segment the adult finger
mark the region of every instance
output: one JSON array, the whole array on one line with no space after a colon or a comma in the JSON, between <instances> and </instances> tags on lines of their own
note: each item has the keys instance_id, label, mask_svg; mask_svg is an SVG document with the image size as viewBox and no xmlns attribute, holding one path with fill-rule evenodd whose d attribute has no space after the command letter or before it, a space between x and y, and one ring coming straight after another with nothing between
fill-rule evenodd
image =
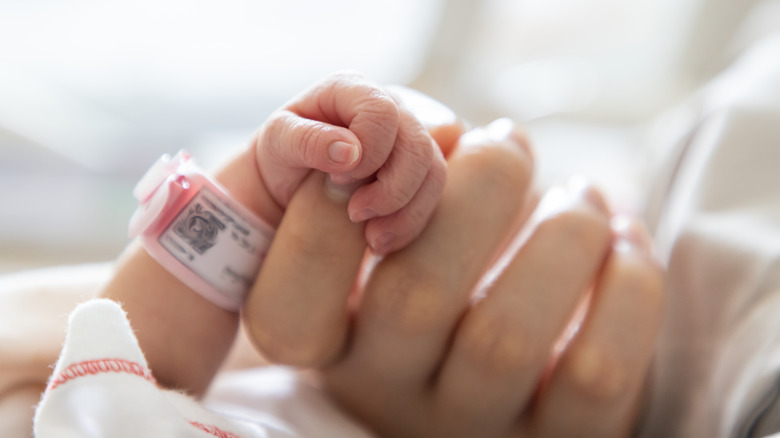
<instances>
[{"instance_id":1,"label":"adult finger","mask_svg":"<svg viewBox=\"0 0 780 438\"><path fill-rule=\"evenodd\" d=\"M386 409L403 409L411 391L423 390L441 357L453 327L466 304L474 287L510 230L531 181L532 163L526 149L515 141L511 131L505 132L502 138L491 137L492 130L474 130L464 135L449 161L449 173L441 200L424 233L407 247L384 258L374 270L366 286L357 316L349 349L341 361L325 371L326 381L334 395L358 415L381 422L388 417Z\"/></svg>"},{"instance_id":2,"label":"adult finger","mask_svg":"<svg viewBox=\"0 0 780 438\"><path fill-rule=\"evenodd\" d=\"M348 329L347 299L354 287L366 246L363 237L363 224L354 224L347 216L346 207L352 188L333 185L325 174L313 172L304 181L294 196L276 234L263 266L243 309L243 315L250 337L264 356L271 362L300 366L320 366L336 357L342 348Z\"/></svg>"},{"instance_id":3,"label":"adult finger","mask_svg":"<svg viewBox=\"0 0 780 438\"><path fill-rule=\"evenodd\" d=\"M590 310L578 333L565 351L540 395L530 426L533 433L543 436L575 436L587 431L587 435L604 437L628 435L652 355L653 348L659 329L663 305L663 273L650 254L650 238L638 221L613 221L616 237L610 255L593 296Z\"/></svg>"},{"instance_id":4,"label":"adult finger","mask_svg":"<svg viewBox=\"0 0 780 438\"><path fill-rule=\"evenodd\" d=\"M514 427L517 417L530 400L555 344L584 293L593 282L608 250L610 240L608 211L600 195L590 187L571 183L567 188L557 188L550 191L540 203L530 236L479 302L469 309L454 335L453 345L445 361L435 389L438 416L454 418L448 424L460 436L478 435L493 436L505 434ZM461 412L471 412L469 416L457 415Z\"/></svg>"}]
</instances>

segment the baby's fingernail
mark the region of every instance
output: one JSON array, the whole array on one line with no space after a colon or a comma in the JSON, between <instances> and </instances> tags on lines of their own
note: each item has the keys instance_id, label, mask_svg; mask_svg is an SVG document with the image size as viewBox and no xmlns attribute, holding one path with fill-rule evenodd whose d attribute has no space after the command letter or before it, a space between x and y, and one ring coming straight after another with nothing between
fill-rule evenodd
<instances>
[{"instance_id":1,"label":"baby's fingernail","mask_svg":"<svg viewBox=\"0 0 780 438\"><path fill-rule=\"evenodd\" d=\"M328 151L331 160L340 164L352 164L359 158L359 152L357 146L343 141L337 141L330 144Z\"/></svg>"},{"instance_id":2,"label":"baby's fingernail","mask_svg":"<svg viewBox=\"0 0 780 438\"><path fill-rule=\"evenodd\" d=\"M325 185L326 187L326 192L331 199L341 202L348 201L354 192L362 185L363 181L358 180L347 184L340 184L335 182L330 178L326 177Z\"/></svg>"},{"instance_id":3,"label":"baby's fingernail","mask_svg":"<svg viewBox=\"0 0 780 438\"><path fill-rule=\"evenodd\" d=\"M350 216L351 221L357 223L365 221L373 218L377 216L376 212L368 208L362 210L355 214Z\"/></svg>"},{"instance_id":4,"label":"baby's fingernail","mask_svg":"<svg viewBox=\"0 0 780 438\"><path fill-rule=\"evenodd\" d=\"M371 244L371 248L375 253L384 254L387 250L396 237L394 233L390 232L384 232L374 240Z\"/></svg>"}]
</instances>

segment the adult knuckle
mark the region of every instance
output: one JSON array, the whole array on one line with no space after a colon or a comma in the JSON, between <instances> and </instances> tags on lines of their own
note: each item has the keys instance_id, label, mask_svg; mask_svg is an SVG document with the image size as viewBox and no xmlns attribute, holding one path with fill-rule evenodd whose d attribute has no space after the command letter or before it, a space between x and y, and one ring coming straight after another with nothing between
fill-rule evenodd
<instances>
[{"instance_id":1,"label":"adult knuckle","mask_svg":"<svg viewBox=\"0 0 780 438\"><path fill-rule=\"evenodd\" d=\"M243 313L248 332L249 337L255 347L262 356L271 363L280 363L286 355L284 349L284 344L279 341L280 334L270 321L261 314L255 315L254 312L248 311Z\"/></svg>"},{"instance_id":2,"label":"adult knuckle","mask_svg":"<svg viewBox=\"0 0 780 438\"><path fill-rule=\"evenodd\" d=\"M491 374L519 373L531 366L537 356L538 347L534 342L529 330L521 324L508 318L499 316L489 317L483 315L481 319L473 322L464 329L463 336L461 340L461 350L467 361Z\"/></svg>"},{"instance_id":3,"label":"adult knuckle","mask_svg":"<svg viewBox=\"0 0 780 438\"><path fill-rule=\"evenodd\" d=\"M425 272L421 269L409 269L405 274L394 277L393 281L384 283L385 285L372 291L374 304L381 319L392 321L396 325L403 331L409 333L422 333L440 324L441 310L446 308L446 297L440 283L434 279L435 276Z\"/></svg>"},{"instance_id":4,"label":"adult knuckle","mask_svg":"<svg viewBox=\"0 0 780 438\"><path fill-rule=\"evenodd\" d=\"M272 363L300 367L309 367L320 366L328 362L333 356L333 343L313 333L308 336L296 335L286 331L274 330L264 330L265 336L256 337L255 344L265 359Z\"/></svg>"},{"instance_id":5,"label":"adult knuckle","mask_svg":"<svg viewBox=\"0 0 780 438\"><path fill-rule=\"evenodd\" d=\"M249 337L254 345L263 357L271 363L303 367L315 367L327 364L339 353L346 335L347 324L336 324L332 321L325 321L321 319L313 322L308 320L292 325L288 319L280 317L274 312L268 310L268 305L258 309L248 309L243 316ZM263 304L271 304L267 301Z\"/></svg>"},{"instance_id":6,"label":"adult knuckle","mask_svg":"<svg viewBox=\"0 0 780 438\"><path fill-rule=\"evenodd\" d=\"M498 192L505 193L516 193L528 185L532 172L532 162L522 155L505 148L493 147L481 147L468 154L471 168L478 174L482 185Z\"/></svg>"},{"instance_id":7,"label":"adult knuckle","mask_svg":"<svg viewBox=\"0 0 780 438\"><path fill-rule=\"evenodd\" d=\"M311 229L306 229L306 224L297 224L288 226L284 234L284 245L289 249L288 253L299 263L305 265L316 259L318 263L329 264L336 266L343 260L344 252L336 237L328 237L315 239Z\"/></svg>"},{"instance_id":8,"label":"adult knuckle","mask_svg":"<svg viewBox=\"0 0 780 438\"><path fill-rule=\"evenodd\" d=\"M607 403L619 399L626 390L628 382L627 377L630 371L624 362L620 361L616 357L605 350L593 346L581 347L574 349L571 356L567 361L563 371L574 390L587 400L600 403Z\"/></svg>"},{"instance_id":9,"label":"adult knuckle","mask_svg":"<svg viewBox=\"0 0 780 438\"><path fill-rule=\"evenodd\" d=\"M628 290L635 294L637 301L641 302L646 310L660 310L664 302L664 286L665 274L662 268L658 264L640 257L625 259L620 261L614 275L616 276L615 280L623 289Z\"/></svg>"},{"instance_id":10,"label":"adult knuckle","mask_svg":"<svg viewBox=\"0 0 780 438\"><path fill-rule=\"evenodd\" d=\"M590 254L597 254L602 252L609 242L610 234L608 216L592 209L580 208L568 208L543 219L538 226L538 232L556 236L560 240L567 243L570 248L576 249L579 253Z\"/></svg>"}]
</instances>

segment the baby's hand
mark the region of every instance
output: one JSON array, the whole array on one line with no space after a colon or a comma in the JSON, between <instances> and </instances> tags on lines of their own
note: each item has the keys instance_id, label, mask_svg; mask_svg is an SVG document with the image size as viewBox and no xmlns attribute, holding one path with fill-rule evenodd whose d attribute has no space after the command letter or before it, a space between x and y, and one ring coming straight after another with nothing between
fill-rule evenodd
<instances>
[{"instance_id":1,"label":"baby's hand","mask_svg":"<svg viewBox=\"0 0 780 438\"><path fill-rule=\"evenodd\" d=\"M277 110L261 128L256 137L255 151L260 173L267 190L282 208L286 207L299 185L312 168L330 174L330 186L334 195L349 197L348 214L353 222L368 221L365 230L366 241L375 253L384 254L397 250L409 243L421 232L431 215L443 188L446 176L446 164L441 151L422 124L388 91L357 74L341 73L332 76L310 88ZM356 184L362 186L352 193Z\"/></svg>"}]
</instances>

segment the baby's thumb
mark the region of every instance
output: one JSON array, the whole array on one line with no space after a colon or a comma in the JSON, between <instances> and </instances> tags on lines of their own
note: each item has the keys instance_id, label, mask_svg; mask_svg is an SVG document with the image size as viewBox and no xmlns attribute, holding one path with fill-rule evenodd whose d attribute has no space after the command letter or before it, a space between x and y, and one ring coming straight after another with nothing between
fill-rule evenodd
<instances>
[{"instance_id":1,"label":"baby's thumb","mask_svg":"<svg viewBox=\"0 0 780 438\"><path fill-rule=\"evenodd\" d=\"M342 173L352 170L358 162L361 155L360 141L349 129L301 117L289 111L279 111L269 121L265 128L263 137L266 157L276 160L278 165L287 167L316 169L328 173Z\"/></svg>"},{"instance_id":2,"label":"baby's thumb","mask_svg":"<svg viewBox=\"0 0 780 438\"><path fill-rule=\"evenodd\" d=\"M360 141L349 129L305 118L284 109L275 113L262 128L257 146L257 156L262 176L271 193L282 206L286 206L295 190L310 169L314 169L334 175L343 175L354 169L360 160L362 150Z\"/></svg>"}]
</instances>

